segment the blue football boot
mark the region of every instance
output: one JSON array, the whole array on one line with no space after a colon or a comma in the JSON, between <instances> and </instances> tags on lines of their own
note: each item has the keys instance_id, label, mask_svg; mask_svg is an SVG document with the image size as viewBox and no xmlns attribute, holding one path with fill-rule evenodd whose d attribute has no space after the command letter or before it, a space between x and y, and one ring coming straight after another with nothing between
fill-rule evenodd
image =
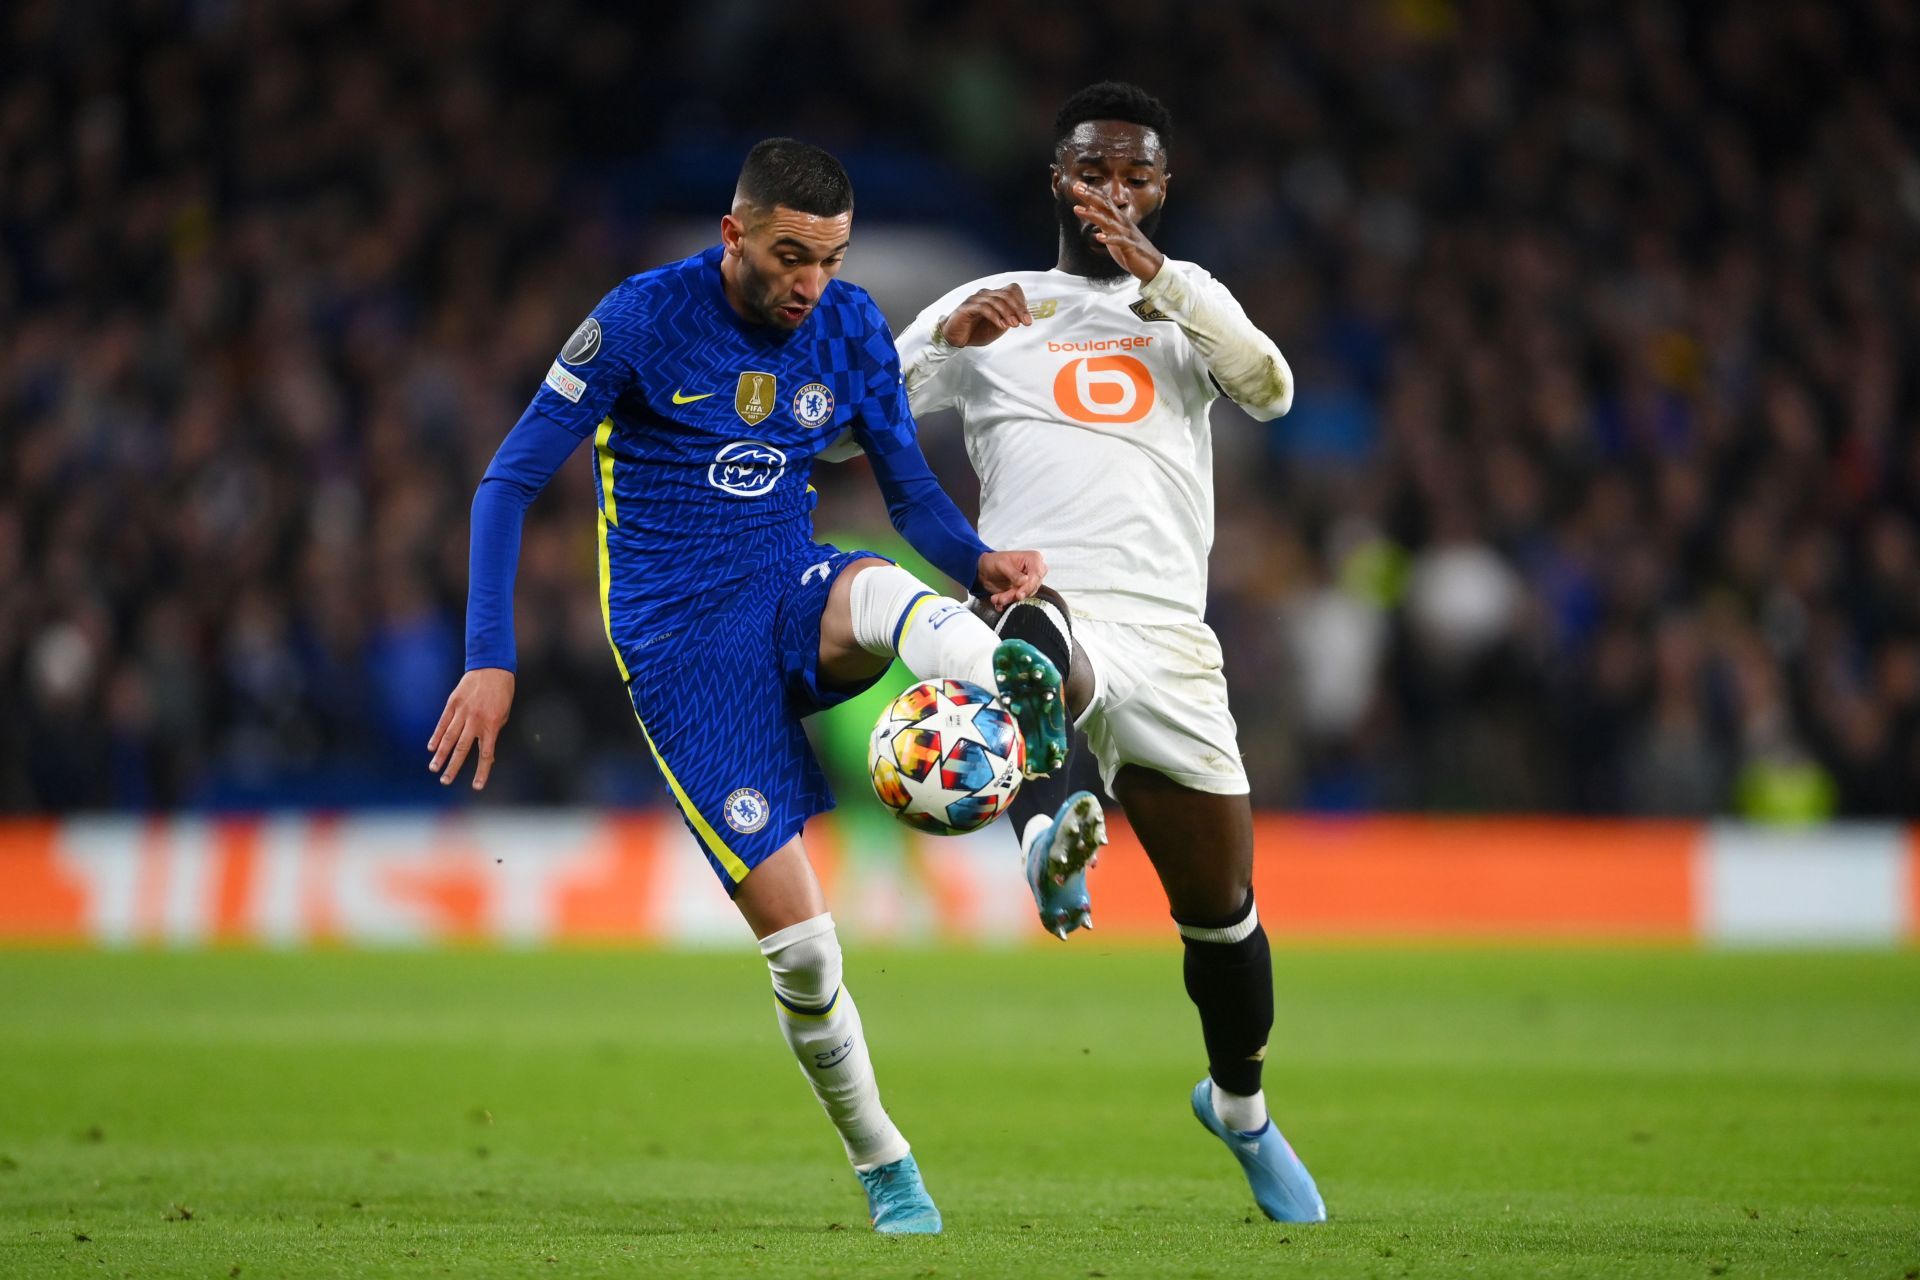
<instances>
[{"instance_id":1,"label":"blue football boot","mask_svg":"<svg viewBox=\"0 0 1920 1280\"><path fill-rule=\"evenodd\" d=\"M869 1171L855 1171L868 1196L871 1225L877 1232L899 1234L939 1234L942 1229L941 1215L928 1194L913 1156L909 1154L897 1160Z\"/></svg>"},{"instance_id":2,"label":"blue football boot","mask_svg":"<svg viewBox=\"0 0 1920 1280\"><path fill-rule=\"evenodd\" d=\"M1019 725L1026 747L1025 778L1048 775L1065 764L1070 749L1061 676L1052 661L1025 640L1011 639L999 642L991 659L998 692Z\"/></svg>"},{"instance_id":3,"label":"blue football boot","mask_svg":"<svg viewBox=\"0 0 1920 1280\"><path fill-rule=\"evenodd\" d=\"M1245 1172L1259 1207L1270 1220L1294 1223L1315 1223L1327 1220L1326 1208L1313 1179L1271 1119L1257 1133L1245 1134L1227 1129L1215 1112L1211 1100L1212 1082L1204 1076L1191 1095L1192 1110L1201 1123L1232 1150Z\"/></svg>"},{"instance_id":4,"label":"blue football boot","mask_svg":"<svg viewBox=\"0 0 1920 1280\"><path fill-rule=\"evenodd\" d=\"M1097 798L1090 791L1075 792L1062 804L1052 823L1029 839L1024 850L1026 875L1043 927L1062 940L1078 927L1093 928L1085 872L1097 863L1098 852L1108 841L1103 811Z\"/></svg>"}]
</instances>

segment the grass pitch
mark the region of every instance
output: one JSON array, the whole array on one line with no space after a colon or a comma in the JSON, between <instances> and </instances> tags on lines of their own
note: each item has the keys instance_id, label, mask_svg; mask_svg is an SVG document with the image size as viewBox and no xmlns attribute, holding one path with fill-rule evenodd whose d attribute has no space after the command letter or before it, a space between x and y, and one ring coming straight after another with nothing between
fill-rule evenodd
<instances>
[{"instance_id":1,"label":"grass pitch","mask_svg":"<svg viewBox=\"0 0 1920 1280\"><path fill-rule=\"evenodd\" d=\"M861 1193L775 1029L758 956L631 953L127 954L0 952L0 1274L44 1276L1379 1276L1920 1276L1920 954L1732 954L1661 950L1280 949L1280 1011L1266 1077L1279 1119L1318 1178L1335 1220L1315 1228L1260 1220L1231 1157L1188 1115L1186 1093L1203 1068L1175 951L1122 948L1084 937L1016 952L855 952L848 960L891 1109L912 1141L948 1223L941 1239L882 1239L868 1231Z\"/></svg>"}]
</instances>

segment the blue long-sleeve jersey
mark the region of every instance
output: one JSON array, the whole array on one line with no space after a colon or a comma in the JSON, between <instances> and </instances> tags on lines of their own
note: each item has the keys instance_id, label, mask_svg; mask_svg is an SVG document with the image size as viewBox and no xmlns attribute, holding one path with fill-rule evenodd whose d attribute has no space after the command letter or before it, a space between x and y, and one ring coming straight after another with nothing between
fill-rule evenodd
<instances>
[{"instance_id":1,"label":"blue long-sleeve jersey","mask_svg":"<svg viewBox=\"0 0 1920 1280\"><path fill-rule=\"evenodd\" d=\"M808 482L815 458L849 430L872 462L895 526L923 556L957 581L972 587L984 545L935 480L920 452L892 338L882 314L863 289L835 279L805 322L794 332L746 322L725 299L718 248L629 278L614 288L570 338L490 466L473 503L466 667L514 667L512 594L523 510L583 439L593 439L603 617L624 675L673 611L746 580L757 566L811 542L814 493Z\"/></svg>"}]
</instances>

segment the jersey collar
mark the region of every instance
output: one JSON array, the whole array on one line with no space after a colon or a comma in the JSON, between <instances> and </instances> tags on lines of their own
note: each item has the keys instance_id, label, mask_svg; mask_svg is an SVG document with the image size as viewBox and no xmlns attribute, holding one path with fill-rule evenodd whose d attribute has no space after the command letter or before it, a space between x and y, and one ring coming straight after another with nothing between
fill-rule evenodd
<instances>
[{"instance_id":1,"label":"jersey collar","mask_svg":"<svg viewBox=\"0 0 1920 1280\"><path fill-rule=\"evenodd\" d=\"M1047 269L1047 274L1058 278L1063 281L1070 281L1082 287L1112 292L1119 292L1130 286L1139 287L1142 282L1128 272L1109 278L1090 277L1069 272L1055 266Z\"/></svg>"}]
</instances>

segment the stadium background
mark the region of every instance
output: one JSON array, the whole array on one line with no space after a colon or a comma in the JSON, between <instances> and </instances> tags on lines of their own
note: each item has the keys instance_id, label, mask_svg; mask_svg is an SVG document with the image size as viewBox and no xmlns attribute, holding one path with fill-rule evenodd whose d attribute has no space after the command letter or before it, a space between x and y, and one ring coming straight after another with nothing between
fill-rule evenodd
<instances>
[{"instance_id":1,"label":"stadium background","mask_svg":"<svg viewBox=\"0 0 1920 1280\"><path fill-rule=\"evenodd\" d=\"M1111 1275L1916 1276L1920 1213L1920 503L1920 12L1903 0L1765 4L1486 0L1066 5L719 0L673 7L564 0L8 0L0 5L0 1275ZM903 1247L858 1229L860 1193L767 1021L766 970L652 775L597 616L588 463L576 459L530 513L519 576L520 695L488 791L435 785L422 746L460 667L468 504L478 476L567 333L615 278L708 243L747 145L786 132L839 151L859 193L849 274L899 323L958 280L1053 259L1044 176L1051 112L1074 87L1113 74L1140 81L1172 105L1175 184L1160 242L1224 278L1294 363L1296 408L1267 426L1220 406L1211 600L1259 813L1258 900L1275 943L1278 1009L1266 1087L1334 1213L1324 1228L1271 1232L1184 1109L1202 1060L1162 897L1123 824L1093 880L1098 933L1058 945L1038 930L1004 830L942 842L882 815L857 771L870 702L817 725L843 804L809 829L892 1110L917 1145L950 1231ZM821 471L822 536L896 546L862 462ZM955 422L926 423L927 451L964 506L973 499Z\"/></svg>"},{"instance_id":2,"label":"stadium background","mask_svg":"<svg viewBox=\"0 0 1920 1280\"><path fill-rule=\"evenodd\" d=\"M983 269L1050 264L1054 224L1043 186L1051 113L1067 90L1116 67L1156 90L1177 112L1166 245L1225 278L1297 368L1296 409L1264 426L1222 407L1210 618L1221 635L1257 804L1295 809L1819 817L1908 815L1920 794L1920 254L1911 10L1903 4L1599 5L1107 6L1096 23L1016 5L712 4L631 23L620 5L164 3L91 6L28 1L7 6L0 107L0 704L0 803L12 811L436 802L418 752L460 667L467 503L485 462L571 327L614 279L710 239L745 144L782 129L843 152L857 183L859 236L847 275L875 283L898 325L940 290ZM582 462L531 517L520 581L521 692L491 804L656 802L595 616ZM860 466L824 469L821 529L887 530ZM930 423L927 447L956 492L971 484L952 423Z\"/></svg>"},{"instance_id":3,"label":"stadium background","mask_svg":"<svg viewBox=\"0 0 1920 1280\"><path fill-rule=\"evenodd\" d=\"M1178 119L1165 246L1223 277L1292 359L1301 389L1287 418L1259 425L1221 403L1209 619L1220 634L1256 804L1273 815L1495 815L1653 821L1654 827L1273 825L1261 858L1326 847L1335 872L1374 886L1375 911L1326 915L1296 876L1307 916L1329 927L1483 929L1353 843L1457 879L1445 842L1517 851L1475 883L1516 902L1509 928L1718 936L1722 932L1910 936L1920 890L1905 818L1920 796L1920 178L1906 6L1481 4L1111 6L1097 22L1012 5L718 4L631 19L620 6L303 2L8 6L0 91L0 781L13 933L113 937L285 936L282 880L338 882L329 848L405 873L379 890L426 935L472 932L518 896L476 851L494 812L566 806L595 867L648 902L702 900L693 884L635 876L621 849L674 847L679 834L619 691L593 598L588 464L567 468L529 517L519 579L520 694L489 792L432 786L420 749L461 666L468 498L560 339L616 277L709 243L745 145L780 130L837 148L856 177L859 235L848 268L901 324L955 280L1052 259L1053 222L1043 185L1051 111L1070 88L1118 68L1166 97ZM955 877L1015 913L995 840L943 847L876 820L859 769L872 698L816 725L846 805L815 843L841 849L889 937L925 918L964 919L937 887ZM1618 848L1665 841L1661 888L1596 915L1554 851L1586 834ZM863 462L820 469L822 536L900 550ZM386 936L379 925L329 924L352 889L302 889L303 936ZM965 505L973 482L950 415L925 424L928 453ZM1164 933L1149 880L1108 917ZM560 867L563 842L533 825L516 861Z\"/></svg>"}]
</instances>

